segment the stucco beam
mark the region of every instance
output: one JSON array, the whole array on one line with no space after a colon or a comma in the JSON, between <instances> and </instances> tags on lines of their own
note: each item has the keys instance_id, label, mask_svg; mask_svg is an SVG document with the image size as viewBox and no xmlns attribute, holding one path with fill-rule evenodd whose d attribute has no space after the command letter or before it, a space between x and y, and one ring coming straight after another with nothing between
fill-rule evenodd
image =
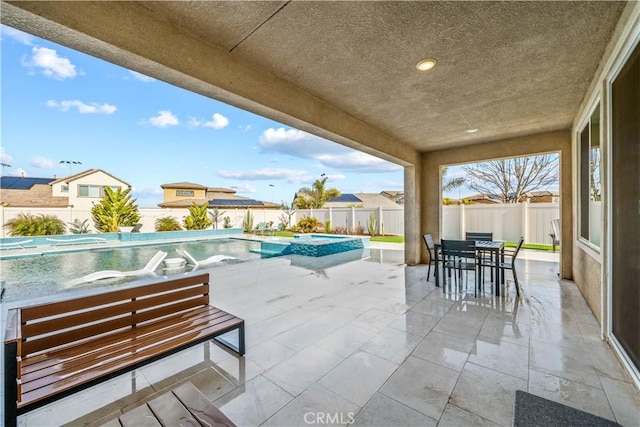
<instances>
[{"instance_id":1,"label":"stucco beam","mask_svg":"<svg viewBox=\"0 0 640 427\"><path fill-rule=\"evenodd\" d=\"M2 3L2 22L11 26L181 87L348 146L405 166L415 164L420 156L415 149L309 93L252 64L238 60L233 54L159 18L136 2L53 2L14 1Z\"/></svg>"}]
</instances>

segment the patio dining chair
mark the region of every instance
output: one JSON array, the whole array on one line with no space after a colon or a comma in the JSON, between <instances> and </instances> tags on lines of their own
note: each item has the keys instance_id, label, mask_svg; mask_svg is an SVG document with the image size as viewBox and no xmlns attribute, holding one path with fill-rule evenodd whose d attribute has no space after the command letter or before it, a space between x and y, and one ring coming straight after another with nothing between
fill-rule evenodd
<instances>
[{"instance_id":1,"label":"patio dining chair","mask_svg":"<svg viewBox=\"0 0 640 427\"><path fill-rule=\"evenodd\" d=\"M483 286L482 267L489 267L493 270L496 266L499 270L498 274L502 274L504 279L504 270L511 270L512 272L516 289L517 295L520 296L520 288L515 267L515 262L519 252L522 247L525 238L521 236L515 249L516 250L511 250L505 249L504 252L505 256L509 258L508 260L492 260L485 258L479 258L479 285Z\"/></svg>"},{"instance_id":2,"label":"patio dining chair","mask_svg":"<svg viewBox=\"0 0 640 427\"><path fill-rule=\"evenodd\" d=\"M427 251L429 255L428 267L427 280L429 279L431 269L431 265L439 262L439 258L435 250L435 244L433 238L431 234L424 234L423 239L427 248ZM434 279L435 277L435 270L434 272Z\"/></svg>"},{"instance_id":3,"label":"patio dining chair","mask_svg":"<svg viewBox=\"0 0 640 427\"><path fill-rule=\"evenodd\" d=\"M462 271L466 271L466 283L468 286L468 272L476 270L477 264L477 255L475 241L471 240L443 240L441 242L442 254L441 254L443 266L443 292L445 291L446 285L446 278L447 274L454 270L454 279L457 287L459 279L461 289L462 285ZM474 283L474 295L477 295L477 287Z\"/></svg>"},{"instance_id":4,"label":"patio dining chair","mask_svg":"<svg viewBox=\"0 0 640 427\"><path fill-rule=\"evenodd\" d=\"M493 232L466 232L465 235L466 240L483 241L493 241ZM484 251L478 251L478 255L484 258L489 258L489 262L492 255L490 252ZM492 268L491 273L491 281L494 282L493 272Z\"/></svg>"}]
</instances>

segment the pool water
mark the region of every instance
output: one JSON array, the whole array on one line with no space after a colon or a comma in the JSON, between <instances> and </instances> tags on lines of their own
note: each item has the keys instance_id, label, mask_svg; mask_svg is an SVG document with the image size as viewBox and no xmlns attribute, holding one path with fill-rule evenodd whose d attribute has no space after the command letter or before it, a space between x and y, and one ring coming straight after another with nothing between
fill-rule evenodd
<instances>
[{"instance_id":1,"label":"pool water","mask_svg":"<svg viewBox=\"0 0 640 427\"><path fill-rule=\"evenodd\" d=\"M68 281L101 270L117 270L124 271L142 269L158 250L167 252L167 258L178 258L177 249L187 250L196 260L205 259L212 255L221 254L237 258L233 260L226 260L205 267L210 268L261 258L259 254L250 252L259 249L259 242L231 239L210 239L212 240L168 244L86 250L61 254L0 260L0 275L5 287L3 301L28 299L59 292L73 290L63 285ZM142 277L108 279L81 285L83 288L127 283ZM181 274L192 269L188 267L180 269L163 269L164 263L155 272L161 275Z\"/></svg>"}]
</instances>

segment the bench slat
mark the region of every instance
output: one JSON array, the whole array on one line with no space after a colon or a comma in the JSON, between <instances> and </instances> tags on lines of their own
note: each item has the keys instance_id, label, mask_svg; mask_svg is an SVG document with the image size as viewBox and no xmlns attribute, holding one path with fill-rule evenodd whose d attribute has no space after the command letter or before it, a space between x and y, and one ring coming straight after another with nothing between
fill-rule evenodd
<instances>
[{"instance_id":1,"label":"bench slat","mask_svg":"<svg viewBox=\"0 0 640 427\"><path fill-rule=\"evenodd\" d=\"M199 423L193 416L171 392L167 392L147 403L149 407L162 426L198 426Z\"/></svg>"},{"instance_id":2,"label":"bench slat","mask_svg":"<svg viewBox=\"0 0 640 427\"><path fill-rule=\"evenodd\" d=\"M147 405L141 405L126 413L119 417L121 425L124 427L162 427L162 425L156 418L153 413Z\"/></svg>"},{"instance_id":3,"label":"bench slat","mask_svg":"<svg viewBox=\"0 0 640 427\"><path fill-rule=\"evenodd\" d=\"M125 368L142 362L157 356L183 347L189 343L195 342L206 338L213 335L217 335L234 329L238 327L238 320L234 319L221 324L217 325L194 332L186 336L177 337L170 341L146 349L128 357L107 365L95 366L90 370L84 371L80 374L65 378L60 378L60 381L46 386L47 387L40 387L28 392L23 391L22 398L19 407L27 405L35 401L40 400L59 393L64 390L72 388ZM31 381L30 386L38 386L37 381Z\"/></svg>"},{"instance_id":4,"label":"bench slat","mask_svg":"<svg viewBox=\"0 0 640 427\"><path fill-rule=\"evenodd\" d=\"M203 426L236 427L234 423L227 417L197 389L190 383L186 383L171 391Z\"/></svg>"},{"instance_id":5,"label":"bench slat","mask_svg":"<svg viewBox=\"0 0 640 427\"><path fill-rule=\"evenodd\" d=\"M24 337L32 337L64 329L76 327L99 321L108 319L125 314L143 310L176 301L194 297L198 295L204 295L208 294L208 284L200 284L199 286L186 288L178 291L145 298L138 298L134 300L126 300L121 303L78 313L67 315L50 320L48 319L33 323L29 323L22 326L22 333Z\"/></svg>"},{"instance_id":6,"label":"bench slat","mask_svg":"<svg viewBox=\"0 0 640 427\"><path fill-rule=\"evenodd\" d=\"M98 363L103 363L106 359L115 357L132 352L156 342L170 339L174 336L191 332L195 330L226 322L237 318L230 314L223 312L203 311L196 316L191 312L188 317L182 317L178 323L171 323L172 319L168 319L142 331L137 330L124 332L115 340L106 343L99 339L70 349L62 349L48 354L34 363L28 359L23 371L23 382L31 381L44 376L53 375L62 376L66 369L72 370L82 368L84 364L92 365Z\"/></svg>"},{"instance_id":7,"label":"bench slat","mask_svg":"<svg viewBox=\"0 0 640 427\"><path fill-rule=\"evenodd\" d=\"M209 298L204 296L200 298L184 301L139 313L131 316L127 316L68 331L31 340L23 343L23 356L38 352L58 346L78 341L99 335L113 333L124 328L132 329L132 325L146 322L147 321L198 306L204 305Z\"/></svg>"},{"instance_id":8,"label":"bench slat","mask_svg":"<svg viewBox=\"0 0 640 427\"><path fill-rule=\"evenodd\" d=\"M28 322L37 319L59 315L74 311L88 309L103 305L165 292L181 288L210 282L208 274L202 274L178 279L115 291L111 291L100 294L83 297L62 301L42 304L21 308L22 322Z\"/></svg>"}]
</instances>

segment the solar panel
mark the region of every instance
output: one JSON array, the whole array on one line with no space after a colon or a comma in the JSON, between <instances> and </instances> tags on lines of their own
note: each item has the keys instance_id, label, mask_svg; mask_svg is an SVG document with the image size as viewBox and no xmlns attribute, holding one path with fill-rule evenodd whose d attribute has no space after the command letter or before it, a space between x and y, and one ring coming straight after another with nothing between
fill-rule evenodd
<instances>
[{"instance_id":1,"label":"solar panel","mask_svg":"<svg viewBox=\"0 0 640 427\"><path fill-rule=\"evenodd\" d=\"M329 202L337 202L362 203L362 200L357 197L353 194L341 194L340 196L330 199Z\"/></svg>"},{"instance_id":2,"label":"solar panel","mask_svg":"<svg viewBox=\"0 0 640 427\"><path fill-rule=\"evenodd\" d=\"M263 202L251 199L214 199L209 201L209 205L212 206L264 206Z\"/></svg>"},{"instance_id":3,"label":"solar panel","mask_svg":"<svg viewBox=\"0 0 640 427\"><path fill-rule=\"evenodd\" d=\"M33 185L40 184L48 184L55 180L52 178L42 178L22 177L2 176L0 179L0 188L3 189L26 190L30 189Z\"/></svg>"}]
</instances>

